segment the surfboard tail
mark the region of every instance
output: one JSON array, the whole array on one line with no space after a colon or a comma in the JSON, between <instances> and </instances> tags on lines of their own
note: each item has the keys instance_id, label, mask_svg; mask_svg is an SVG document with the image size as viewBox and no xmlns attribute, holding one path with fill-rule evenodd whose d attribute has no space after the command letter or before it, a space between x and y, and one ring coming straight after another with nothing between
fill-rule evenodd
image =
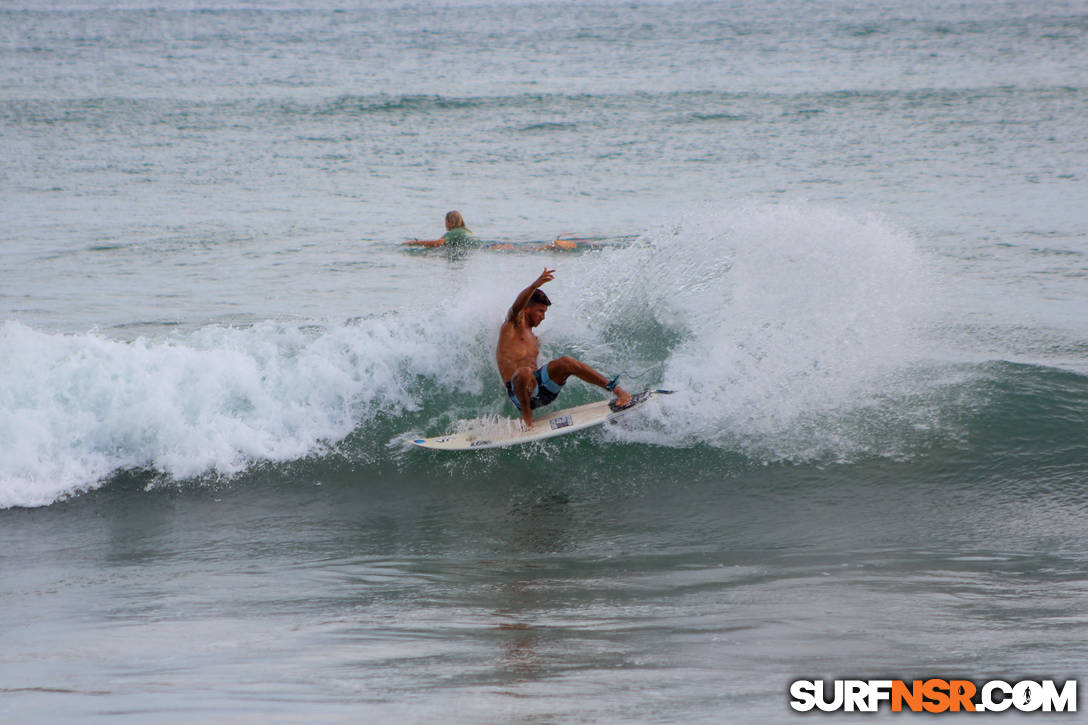
<instances>
[{"instance_id":1,"label":"surfboard tail","mask_svg":"<svg viewBox=\"0 0 1088 725\"><path fill-rule=\"evenodd\" d=\"M630 401L626 405L622 406L617 405L614 400L609 402L609 408L614 413L626 410L636 406L640 404L652 396L660 394L671 394L676 391L658 389L654 390L648 390L642 392L633 394Z\"/></svg>"}]
</instances>

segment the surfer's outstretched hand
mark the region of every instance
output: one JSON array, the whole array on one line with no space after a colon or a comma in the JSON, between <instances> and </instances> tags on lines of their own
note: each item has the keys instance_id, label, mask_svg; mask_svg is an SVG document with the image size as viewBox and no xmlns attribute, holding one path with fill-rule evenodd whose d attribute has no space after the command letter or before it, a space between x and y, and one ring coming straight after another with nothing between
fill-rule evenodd
<instances>
[{"instance_id":1,"label":"surfer's outstretched hand","mask_svg":"<svg viewBox=\"0 0 1088 725\"><path fill-rule=\"evenodd\" d=\"M543 272L537 279L534 284L534 287L538 287L554 279L554 275L556 270L552 269L550 270L545 268Z\"/></svg>"}]
</instances>

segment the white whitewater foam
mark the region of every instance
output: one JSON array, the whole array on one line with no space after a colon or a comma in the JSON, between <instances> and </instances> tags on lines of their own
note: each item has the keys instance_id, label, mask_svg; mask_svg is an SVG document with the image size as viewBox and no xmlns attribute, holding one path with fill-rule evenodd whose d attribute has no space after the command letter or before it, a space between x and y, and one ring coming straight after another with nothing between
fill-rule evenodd
<instances>
[{"instance_id":1,"label":"white whitewater foam","mask_svg":"<svg viewBox=\"0 0 1088 725\"><path fill-rule=\"evenodd\" d=\"M905 405L928 383L918 382L910 369L927 356L921 332L929 315L927 264L911 236L875 218L858 218L833 209L810 205L768 205L732 210L699 209L685 213L677 224L651 231L634 247L609 251L582 282L591 291L580 308L587 329L612 340L623 331L616 318L633 321L650 318L679 339L666 357L659 385L680 391L645 412L657 419L652 434L627 433L628 437L668 445L710 444L773 460L848 455L872 447L872 421L911 418L909 426L925 425L925 411ZM894 409L879 409L893 398L900 404Z\"/></svg>"},{"instance_id":2,"label":"white whitewater foam","mask_svg":"<svg viewBox=\"0 0 1088 725\"><path fill-rule=\"evenodd\" d=\"M97 334L51 335L9 321L0 328L4 375L0 376L0 435L4 450L0 465L0 507L46 505L65 495L92 488L117 469L149 467L181 479L208 473L234 474L256 461L285 461L300 458L340 439L377 412L413 409L419 405L408 378L410 372L443 376L445 371L432 351L433 335L379 318L330 328L311 328L265 323L244 329L212 327L164 340L113 341Z\"/></svg>"},{"instance_id":3,"label":"white whitewater foam","mask_svg":"<svg viewBox=\"0 0 1088 725\"><path fill-rule=\"evenodd\" d=\"M903 406L925 385L909 372L920 353L919 321L925 319L925 265L910 236L881 222L811 206L764 206L733 211L701 210L684 213L674 225L651 231L634 245L572 255L479 253L460 264L461 289L444 301L429 300L421 289L413 306L345 324L308 326L269 322L242 329L215 326L162 338L120 342L95 333L64 335L42 333L14 321L0 325L0 507L46 505L69 494L93 488L116 470L148 467L179 479L243 471L255 461L289 462L327 449L378 414L415 411L448 390L480 400L467 414L512 416L493 364L497 329L511 301L546 265L560 270L547 289L554 302L540 331L543 359L573 353L607 373L658 364L657 379L624 380L632 391L648 385L680 390L608 434L672 447L708 444L772 460L851 455L872 445L869 427L897 417L913 427L928 424L926 406ZM898 395L895 412L880 407Z\"/></svg>"}]
</instances>

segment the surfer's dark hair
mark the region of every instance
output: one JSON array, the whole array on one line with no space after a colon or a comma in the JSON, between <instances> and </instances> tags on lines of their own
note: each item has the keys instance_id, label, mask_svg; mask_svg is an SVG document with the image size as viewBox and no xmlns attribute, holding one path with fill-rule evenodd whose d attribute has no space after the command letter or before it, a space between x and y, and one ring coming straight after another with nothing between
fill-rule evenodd
<instances>
[{"instance_id":1,"label":"surfer's dark hair","mask_svg":"<svg viewBox=\"0 0 1088 725\"><path fill-rule=\"evenodd\" d=\"M549 307L551 304L550 300L542 290L536 289L531 296L529 301L532 303L542 304Z\"/></svg>"}]
</instances>

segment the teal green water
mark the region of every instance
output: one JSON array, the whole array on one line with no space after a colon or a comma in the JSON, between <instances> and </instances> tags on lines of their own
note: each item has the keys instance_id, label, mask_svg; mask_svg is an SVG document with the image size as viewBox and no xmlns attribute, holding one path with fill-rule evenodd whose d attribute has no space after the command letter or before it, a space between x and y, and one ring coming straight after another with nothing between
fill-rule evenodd
<instances>
[{"instance_id":1,"label":"teal green water","mask_svg":"<svg viewBox=\"0 0 1088 725\"><path fill-rule=\"evenodd\" d=\"M1080 679L1085 661L1088 541L1088 218L1083 201L1088 16L1077 2L495 3L473 4L152 2L130 6L55 1L0 9L0 244L0 719L16 722L789 722L788 683L813 678ZM635 390L660 386L678 391L612 426L518 448L448 455L414 449L411 439L448 430L459 420L512 415L492 358L497 330L513 297L546 266L557 270L541 338L544 356L577 355ZM483 248L418 250L399 242L440 237L448 210L459 209ZM600 391L571 382L559 405L598 400ZM540 250L558 237L581 240L576 251Z\"/></svg>"}]
</instances>

